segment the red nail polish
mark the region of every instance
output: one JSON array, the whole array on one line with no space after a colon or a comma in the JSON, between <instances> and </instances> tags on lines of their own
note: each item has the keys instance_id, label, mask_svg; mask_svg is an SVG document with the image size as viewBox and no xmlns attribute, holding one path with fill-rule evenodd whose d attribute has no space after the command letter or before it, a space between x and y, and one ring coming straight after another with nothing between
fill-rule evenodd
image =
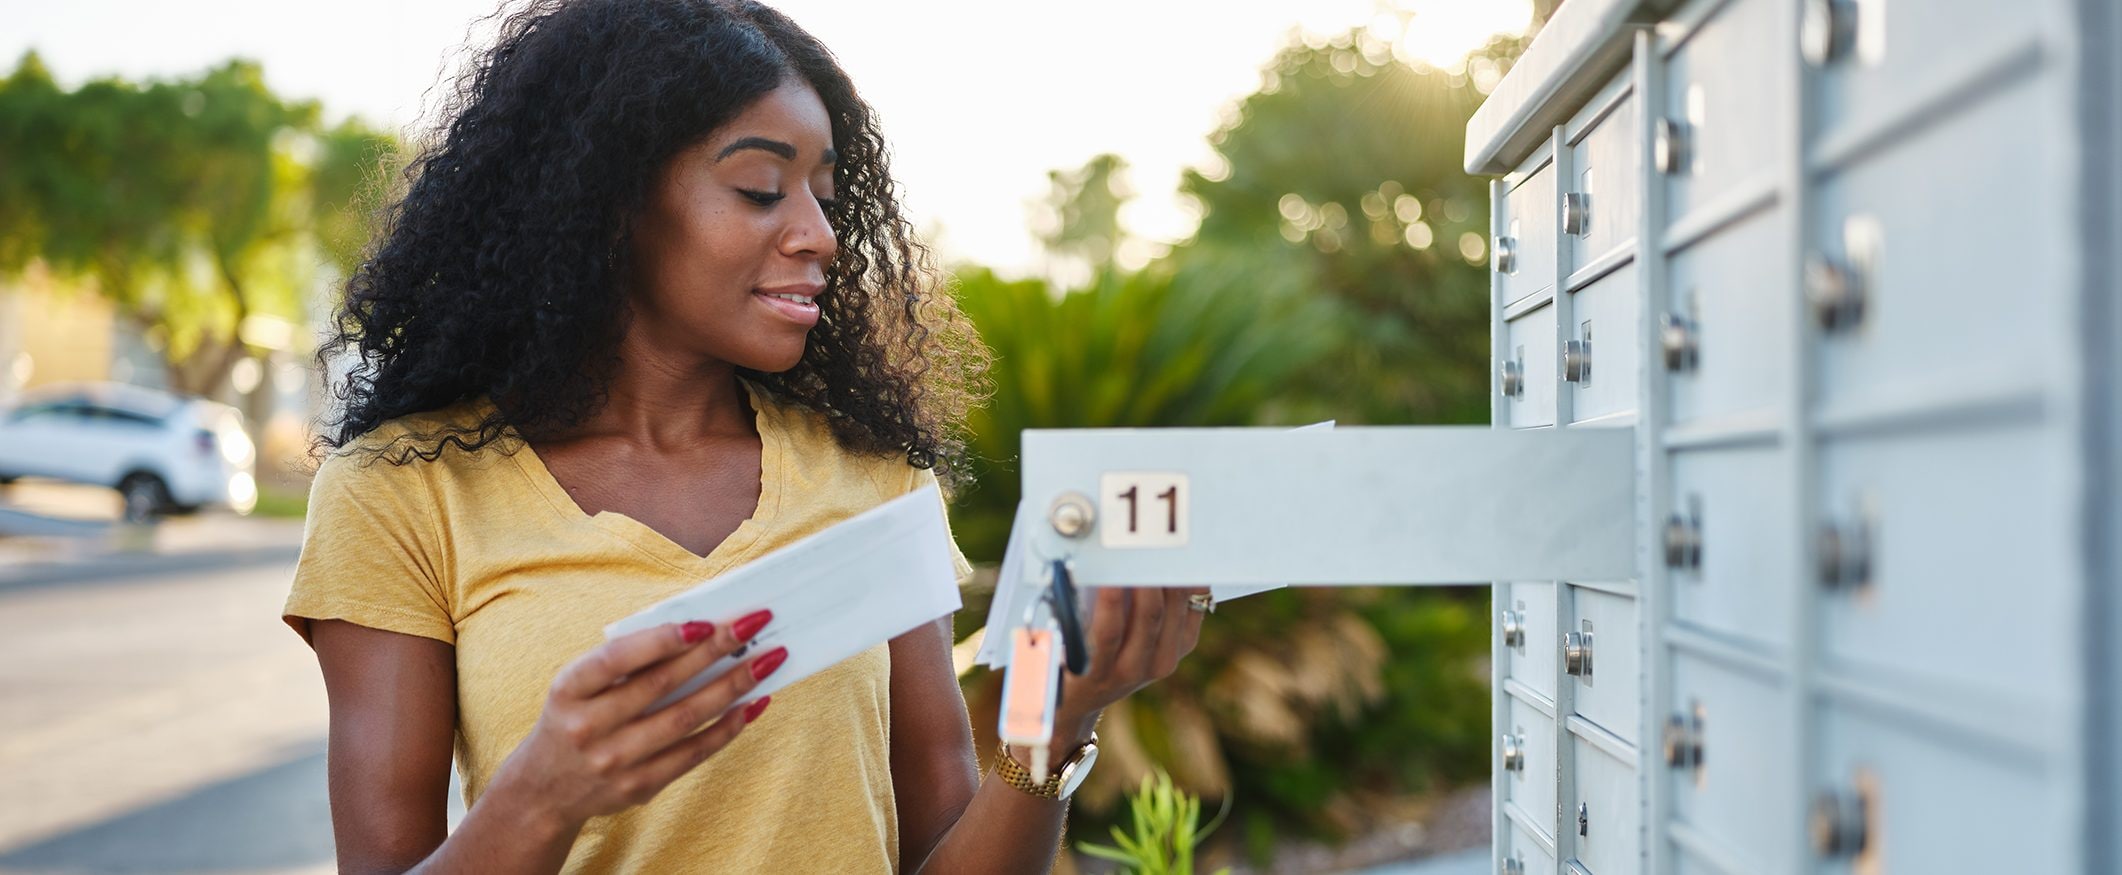
<instances>
[{"instance_id":1,"label":"red nail polish","mask_svg":"<svg viewBox=\"0 0 2122 875\"><path fill-rule=\"evenodd\" d=\"M770 610L759 610L736 621L732 626L734 635L738 641L746 641L754 636L771 621L773 615Z\"/></svg>"},{"instance_id":2,"label":"red nail polish","mask_svg":"<svg viewBox=\"0 0 2122 875\"><path fill-rule=\"evenodd\" d=\"M747 705L743 712L744 719L747 724L756 720L766 709L772 697L763 697Z\"/></svg>"},{"instance_id":3,"label":"red nail polish","mask_svg":"<svg viewBox=\"0 0 2122 875\"><path fill-rule=\"evenodd\" d=\"M711 622L699 621L692 621L681 624L681 634L685 643L692 644L705 640L713 635L715 627Z\"/></svg>"},{"instance_id":4,"label":"red nail polish","mask_svg":"<svg viewBox=\"0 0 2122 875\"><path fill-rule=\"evenodd\" d=\"M778 647L773 650L756 658L751 664L751 672L755 680L761 680L768 676L785 662L788 654L787 647Z\"/></svg>"}]
</instances>

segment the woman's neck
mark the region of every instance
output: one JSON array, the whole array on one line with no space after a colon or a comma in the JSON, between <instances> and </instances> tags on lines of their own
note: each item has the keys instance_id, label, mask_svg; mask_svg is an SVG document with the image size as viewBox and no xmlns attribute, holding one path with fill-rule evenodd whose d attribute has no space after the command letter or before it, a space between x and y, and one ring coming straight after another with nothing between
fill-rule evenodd
<instances>
[{"instance_id":1,"label":"woman's neck","mask_svg":"<svg viewBox=\"0 0 2122 875\"><path fill-rule=\"evenodd\" d=\"M622 340L612 376L605 390L605 404L568 436L571 440L586 437L618 438L650 450L674 449L698 445L703 439L751 434L755 427L747 396L730 362L675 355Z\"/></svg>"}]
</instances>

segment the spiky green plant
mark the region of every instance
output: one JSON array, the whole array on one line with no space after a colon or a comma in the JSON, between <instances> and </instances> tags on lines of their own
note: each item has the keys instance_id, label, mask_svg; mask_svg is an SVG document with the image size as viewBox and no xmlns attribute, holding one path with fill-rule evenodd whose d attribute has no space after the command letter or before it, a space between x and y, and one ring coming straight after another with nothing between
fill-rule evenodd
<instances>
[{"instance_id":1,"label":"spiky green plant","mask_svg":"<svg viewBox=\"0 0 2122 875\"><path fill-rule=\"evenodd\" d=\"M1112 827L1113 846L1079 841L1075 847L1084 854L1121 864L1128 875L1193 875L1195 850L1220 826L1229 810L1227 795L1224 807L1206 827L1199 824L1200 798L1176 787L1170 776L1160 769L1144 777L1138 790L1128 797L1132 832Z\"/></svg>"}]
</instances>

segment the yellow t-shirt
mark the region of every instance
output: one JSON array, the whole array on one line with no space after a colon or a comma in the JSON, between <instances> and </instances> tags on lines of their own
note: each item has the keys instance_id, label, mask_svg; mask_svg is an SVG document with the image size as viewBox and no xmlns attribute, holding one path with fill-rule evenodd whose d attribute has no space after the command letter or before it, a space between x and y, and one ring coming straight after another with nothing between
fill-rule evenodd
<instances>
[{"instance_id":1,"label":"yellow t-shirt","mask_svg":"<svg viewBox=\"0 0 2122 875\"><path fill-rule=\"evenodd\" d=\"M892 498L936 481L934 474L894 458L852 454L837 445L822 417L747 384L762 444L762 489L756 513L707 556L701 558L624 514L585 515L527 446L446 452L436 461L398 465L357 454L336 453L323 463L313 483L305 539L284 618L307 638L309 619L334 619L454 644L458 705L456 758L468 805L477 801L505 759L533 729L552 679L563 665L602 643L605 625ZM588 822L569 854L568 872L890 872L896 869L899 837L890 764L889 647L880 645L778 692L768 713L728 747L639 807ZM358 442L368 446L445 422L473 422L490 408L481 402L392 421ZM961 583L972 571L952 546Z\"/></svg>"}]
</instances>

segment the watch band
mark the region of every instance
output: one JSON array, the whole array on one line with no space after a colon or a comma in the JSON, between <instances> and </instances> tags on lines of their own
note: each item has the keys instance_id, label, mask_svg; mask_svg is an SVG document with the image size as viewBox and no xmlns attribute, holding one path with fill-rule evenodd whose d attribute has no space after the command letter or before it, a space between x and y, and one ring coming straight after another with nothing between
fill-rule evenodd
<instances>
[{"instance_id":1,"label":"watch band","mask_svg":"<svg viewBox=\"0 0 2122 875\"><path fill-rule=\"evenodd\" d=\"M1083 751L1096 742L1094 735L1091 741L1073 751L1069 757L1058 763L1051 770L1045 782L1034 781L1030 770L1011 756L1008 745L1004 743L998 746L997 774L1008 785L1027 794L1041 798L1058 799L1069 766L1082 757Z\"/></svg>"}]
</instances>

